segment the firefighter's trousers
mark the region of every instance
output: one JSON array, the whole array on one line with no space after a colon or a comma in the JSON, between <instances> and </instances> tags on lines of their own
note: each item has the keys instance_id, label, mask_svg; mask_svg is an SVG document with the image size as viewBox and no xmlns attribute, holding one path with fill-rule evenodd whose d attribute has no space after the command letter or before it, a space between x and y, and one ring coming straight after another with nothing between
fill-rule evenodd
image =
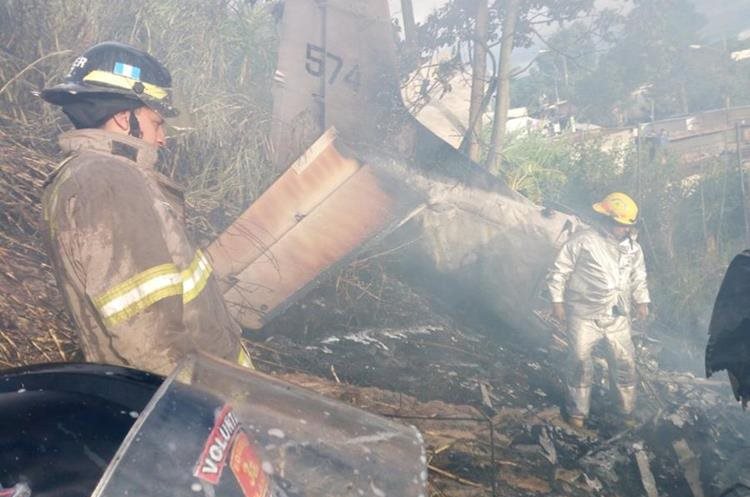
<instances>
[{"instance_id":1,"label":"firefighter's trousers","mask_svg":"<svg viewBox=\"0 0 750 497\"><path fill-rule=\"evenodd\" d=\"M635 407L636 393L636 372L634 347L631 337L630 320L626 317L621 316L599 319L583 319L573 315L568 317L568 335L569 351L567 369L567 411L570 416L587 417L589 413L591 388L593 377L592 350L599 341L603 340L606 346L606 356L609 367L609 377L611 390L616 393L621 411L626 415L631 413Z\"/></svg>"}]
</instances>

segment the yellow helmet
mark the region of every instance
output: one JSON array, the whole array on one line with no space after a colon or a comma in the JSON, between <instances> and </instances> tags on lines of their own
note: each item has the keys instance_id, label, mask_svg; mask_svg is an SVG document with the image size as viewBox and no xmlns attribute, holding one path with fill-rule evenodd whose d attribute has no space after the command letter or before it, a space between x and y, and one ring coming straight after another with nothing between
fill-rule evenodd
<instances>
[{"instance_id":1,"label":"yellow helmet","mask_svg":"<svg viewBox=\"0 0 750 497\"><path fill-rule=\"evenodd\" d=\"M625 225L635 225L638 213L638 207L634 200L626 194L619 192L613 192L605 197L602 201L592 205L593 210L601 214L608 216L618 223Z\"/></svg>"}]
</instances>

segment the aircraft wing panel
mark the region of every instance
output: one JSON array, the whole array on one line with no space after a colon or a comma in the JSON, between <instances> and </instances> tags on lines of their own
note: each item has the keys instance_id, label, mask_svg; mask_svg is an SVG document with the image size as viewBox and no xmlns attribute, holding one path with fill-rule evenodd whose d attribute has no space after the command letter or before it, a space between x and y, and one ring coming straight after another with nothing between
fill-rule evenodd
<instances>
[{"instance_id":1,"label":"aircraft wing panel","mask_svg":"<svg viewBox=\"0 0 750 497\"><path fill-rule=\"evenodd\" d=\"M263 194L224 232L209 246L208 253L218 278L225 279L239 274L296 225L360 168L360 163L355 159L342 156L332 145L337 136L334 128L324 134L283 173L275 183Z\"/></svg>"},{"instance_id":2,"label":"aircraft wing panel","mask_svg":"<svg viewBox=\"0 0 750 497\"><path fill-rule=\"evenodd\" d=\"M224 282L229 287L224 296L231 313L243 327L257 329L301 296L307 288L338 264L342 263L358 249L399 222L420 203L420 198L385 172L341 155L332 142L316 159L318 171L336 171L340 181L332 191L318 202L309 202L304 216L295 216L292 224L287 217L284 230L261 249L255 242L260 237L256 229L264 223L263 214L277 206L289 213L285 206L289 197L288 190L273 187L266 191L235 224L219 240L223 250L213 249L214 260L228 253L227 247L245 262L252 258L240 271L234 271L239 265L233 262L214 265L234 270ZM254 244L252 254L244 256L241 250ZM268 205L270 209L256 209L257 204ZM303 172L300 181L310 177ZM312 190L312 194L320 194L320 190ZM313 182L320 178L312 175Z\"/></svg>"}]
</instances>

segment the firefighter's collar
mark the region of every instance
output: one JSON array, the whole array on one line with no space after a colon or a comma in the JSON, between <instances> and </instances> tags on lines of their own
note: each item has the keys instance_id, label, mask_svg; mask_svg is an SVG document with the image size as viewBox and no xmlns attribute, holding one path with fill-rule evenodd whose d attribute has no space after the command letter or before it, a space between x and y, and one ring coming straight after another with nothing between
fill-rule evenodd
<instances>
[{"instance_id":1,"label":"firefighter's collar","mask_svg":"<svg viewBox=\"0 0 750 497\"><path fill-rule=\"evenodd\" d=\"M636 241L636 236L632 233L626 237L622 239L616 238L612 232L603 225L596 225L595 229L603 239L610 243L619 247L620 248L624 248L631 249L634 245Z\"/></svg>"},{"instance_id":2,"label":"firefighter's collar","mask_svg":"<svg viewBox=\"0 0 750 497\"><path fill-rule=\"evenodd\" d=\"M60 146L65 153L78 153L88 150L107 153L127 159L144 168L150 169L156 164L158 157L158 148L138 138L127 135L114 133L99 129L80 129L62 133L58 139Z\"/></svg>"}]
</instances>

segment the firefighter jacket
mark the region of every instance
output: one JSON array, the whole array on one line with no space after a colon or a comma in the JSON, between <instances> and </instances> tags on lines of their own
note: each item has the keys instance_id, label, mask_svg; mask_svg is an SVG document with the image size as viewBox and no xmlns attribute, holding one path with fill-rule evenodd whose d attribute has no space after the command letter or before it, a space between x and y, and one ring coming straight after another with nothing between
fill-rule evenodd
<instances>
[{"instance_id":1,"label":"firefighter jacket","mask_svg":"<svg viewBox=\"0 0 750 497\"><path fill-rule=\"evenodd\" d=\"M548 275L547 282L552 302L565 303L571 313L577 317L587 319L606 318L619 315L628 317L632 300L637 304L650 302L643 251L635 239L630 237L622 241L617 240L606 231L590 228L574 234L562 247Z\"/></svg>"},{"instance_id":2,"label":"firefighter jacket","mask_svg":"<svg viewBox=\"0 0 750 497\"><path fill-rule=\"evenodd\" d=\"M48 249L58 282L69 310L77 323L86 360L126 365L167 374L183 355L198 350L234 361L241 355L240 329L229 315L206 255L189 243L184 227L182 190L170 180L153 169L158 155L155 147L139 139L95 129L83 129L62 134L59 140L61 147L69 156L48 179L43 201Z\"/></svg>"}]
</instances>

